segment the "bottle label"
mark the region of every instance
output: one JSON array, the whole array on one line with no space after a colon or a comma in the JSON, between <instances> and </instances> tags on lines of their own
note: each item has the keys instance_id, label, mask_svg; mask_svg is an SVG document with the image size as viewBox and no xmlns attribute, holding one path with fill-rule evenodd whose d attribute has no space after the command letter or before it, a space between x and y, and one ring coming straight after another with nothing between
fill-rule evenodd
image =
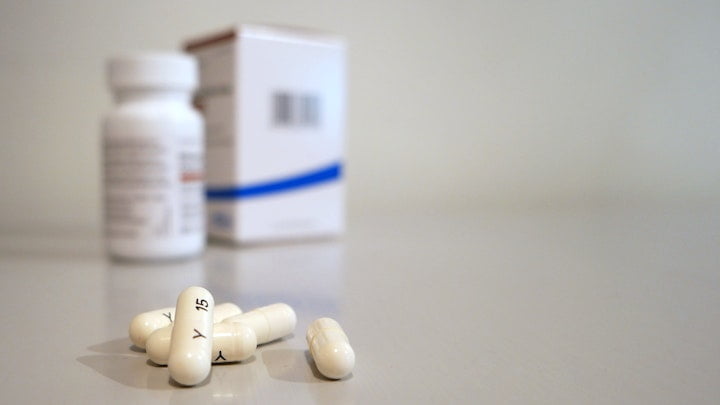
<instances>
[{"instance_id":1,"label":"bottle label","mask_svg":"<svg viewBox=\"0 0 720 405\"><path fill-rule=\"evenodd\" d=\"M105 226L108 238L136 238L164 239L202 232L204 228L203 193L203 176L202 145L199 139L188 137L166 136L149 138L129 135L106 138L104 142Z\"/></svg>"}]
</instances>

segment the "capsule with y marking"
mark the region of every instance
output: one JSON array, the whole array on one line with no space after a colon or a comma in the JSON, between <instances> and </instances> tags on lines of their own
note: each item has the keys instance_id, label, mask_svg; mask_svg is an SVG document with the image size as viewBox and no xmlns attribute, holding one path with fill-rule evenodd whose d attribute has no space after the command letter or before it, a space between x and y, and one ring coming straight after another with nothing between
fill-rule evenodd
<instances>
[{"instance_id":1,"label":"capsule with y marking","mask_svg":"<svg viewBox=\"0 0 720 405\"><path fill-rule=\"evenodd\" d=\"M144 349L146 346L146 341L153 332L164 327L171 325L175 316L175 307L169 307L139 314L132 319L129 328L129 336L133 344L138 347ZM215 307L213 318L216 324L228 317L234 316L242 313L241 309L236 305L232 303L223 303Z\"/></svg>"},{"instance_id":2,"label":"capsule with y marking","mask_svg":"<svg viewBox=\"0 0 720 405\"><path fill-rule=\"evenodd\" d=\"M209 291L201 287L194 286L186 289L179 295L176 306L175 322L172 328L168 364L169 373L173 380L182 385L190 386L198 384L207 378L210 372L212 357L214 299Z\"/></svg>"},{"instance_id":3,"label":"capsule with y marking","mask_svg":"<svg viewBox=\"0 0 720 405\"><path fill-rule=\"evenodd\" d=\"M242 323L252 328L256 335L258 345L272 341L292 333L296 325L297 319L295 312L289 305L282 303L277 303L267 306L258 308L248 312L230 317L224 320L223 323Z\"/></svg>"},{"instance_id":4,"label":"capsule with y marking","mask_svg":"<svg viewBox=\"0 0 720 405\"><path fill-rule=\"evenodd\" d=\"M133 344L138 347L144 349L148 338L155 330L171 325L174 316L175 308L171 307L145 312L137 315L131 320L128 333Z\"/></svg>"},{"instance_id":5,"label":"capsule with y marking","mask_svg":"<svg viewBox=\"0 0 720 405\"><path fill-rule=\"evenodd\" d=\"M212 363L221 363L236 362L245 360L253 355L257 345L257 341L255 333L252 328L242 323L226 323L216 323L213 327ZM146 349L149 359L156 364L161 365L166 365L168 360L171 340L172 326L168 326L157 330L151 334L146 343Z\"/></svg>"},{"instance_id":6,"label":"capsule with y marking","mask_svg":"<svg viewBox=\"0 0 720 405\"><path fill-rule=\"evenodd\" d=\"M347 336L337 322L330 318L319 318L311 323L307 330L306 339L312 356L319 371L325 376L331 379L340 379L350 374L354 368L355 360L355 355L353 350L349 343Z\"/></svg>"}]
</instances>

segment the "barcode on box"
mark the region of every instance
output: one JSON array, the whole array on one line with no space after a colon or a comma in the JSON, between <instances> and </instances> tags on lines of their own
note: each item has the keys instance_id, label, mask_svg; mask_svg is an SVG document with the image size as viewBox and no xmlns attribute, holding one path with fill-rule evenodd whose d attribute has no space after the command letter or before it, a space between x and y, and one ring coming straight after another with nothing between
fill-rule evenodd
<instances>
[{"instance_id":1,"label":"barcode on box","mask_svg":"<svg viewBox=\"0 0 720 405\"><path fill-rule=\"evenodd\" d=\"M278 126L297 127L297 126L308 127L314 127L319 125L320 121L320 101L318 96L314 94L298 94L282 91L273 94L273 123Z\"/></svg>"}]
</instances>

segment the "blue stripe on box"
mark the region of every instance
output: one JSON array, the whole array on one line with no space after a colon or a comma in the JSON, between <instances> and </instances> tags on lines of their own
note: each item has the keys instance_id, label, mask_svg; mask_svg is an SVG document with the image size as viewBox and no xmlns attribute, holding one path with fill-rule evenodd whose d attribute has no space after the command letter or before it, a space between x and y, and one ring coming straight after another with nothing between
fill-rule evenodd
<instances>
[{"instance_id":1,"label":"blue stripe on box","mask_svg":"<svg viewBox=\"0 0 720 405\"><path fill-rule=\"evenodd\" d=\"M342 164L338 162L311 171L292 176L279 179L236 187L216 188L210 188L206 189L206 195L208 200L231 200L252 198L302 189L338 180L342 177Z\"/></svg>"}]
</instances>

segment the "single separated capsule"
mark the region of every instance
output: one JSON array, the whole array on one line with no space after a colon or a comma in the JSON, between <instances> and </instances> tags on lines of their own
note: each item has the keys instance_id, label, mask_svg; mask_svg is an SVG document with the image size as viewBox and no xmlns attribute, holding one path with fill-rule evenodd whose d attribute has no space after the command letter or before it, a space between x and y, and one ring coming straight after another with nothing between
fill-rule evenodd
<instances>
[{"instance_id":1,"label":"single separated capsule","mask_svg":"<svg viewBox=\"0 0 720 405\"><path fill-rule=\"evenodd\" d=\"M349 343L347 336L337 322L330 318L319 318L311 323L307 330L306 339L312 356L319 371L325 376L331 379L340 379L348 375L352 372L355 362L355 355L353 350Z\"/></svg>"},{"instance_id":2,"label":"single separated capsule","mask_svg":"<svg viewBox=\"0 0 720 405\"><path fill-rule=\"evenodd\" d=\"M172 328L168 364L169 373L173 380L180 384L188 386L196 385L206 379L210 372L212 359L214 298L207 289L194 286L186 289L179 295L176 306L176 317Z\"/></svg>"},{"instance_id":3,"label":"single separated capsule","mask_svg":"<svg viewBox=\"0 0 720 405\"><path fill-rule=\"evenodd\" d=\"M235 362L245 360L253 355L257 345L257 341L255 333L250 326L240 323L231 323L217 323L213 325L212 363L218 363ZM171 340L171 335L173 326L171 325L157 330L151 334L146 343L146 350L150 360L159 365L166 365L168 360Z\"/></svg>"},{"instance_id":4,"label":"single separated capsule","mask_svg":"<svg viewBox=\"0 0 720 405\"><path fill-rule=\"evenodd\" d=\"M258 345L272 341L292 333L296 325L297 320L295 312L289 305L282 303L277 303L267 306L258 308L248 312L230 317L224 320L223 323L242 323L250 327L255 332Z\"/></svg>"},{"instance_id":5,"label":"single separated capsule","mask_svg":"<svg viewBox=\"0 0 720 405\"><path fill-rule=\"evenodd\" d=\"M139 314L132 319L129 328L129 336L133 344L138 347L144 349L148 338L153 332L164 327L171 325L174 319L175 311L175 307L169 307ZM242 313L241 309L236 305L232 303L223 303L215 307L215 311L213 316L215 324L228 317L240 314Z\"/></svg>"}]
</instances>

